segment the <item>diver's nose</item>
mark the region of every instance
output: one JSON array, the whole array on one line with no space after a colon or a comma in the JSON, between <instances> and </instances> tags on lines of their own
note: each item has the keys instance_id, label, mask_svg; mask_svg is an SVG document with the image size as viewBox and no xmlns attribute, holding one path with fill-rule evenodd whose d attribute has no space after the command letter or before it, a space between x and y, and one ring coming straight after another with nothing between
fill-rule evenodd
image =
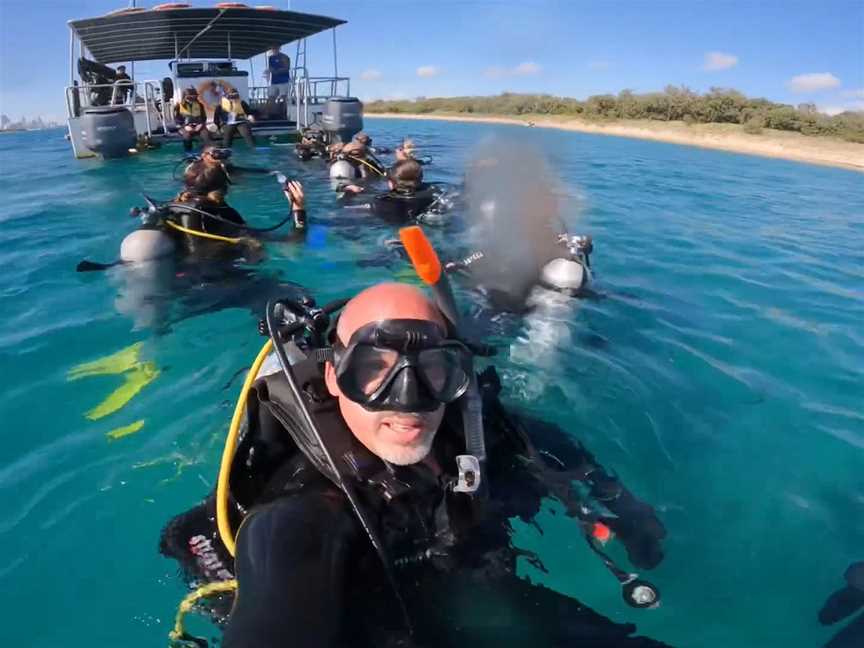
<instances>
[{"instance_id":1,"label":"diver's nose","mask_svg":"<svg viewBox=\"0 0 864 648\"><path fill-rule=\"evenodd\" d=\"M402 368L393 380L391 391L392 402L400 411L431 411L437 408L438 404L427 392L418 378L415 368L410 366Z\"/></svg>"}]
</instances>

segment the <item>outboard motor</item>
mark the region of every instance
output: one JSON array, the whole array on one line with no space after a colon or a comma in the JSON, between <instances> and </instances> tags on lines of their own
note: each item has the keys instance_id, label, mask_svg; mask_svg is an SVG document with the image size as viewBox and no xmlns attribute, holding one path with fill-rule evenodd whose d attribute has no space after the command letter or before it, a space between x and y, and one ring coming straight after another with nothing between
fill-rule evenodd
<instances>
[{"instance_id":1,"label":"outboard motor","mask_svg":"<svg viewBox=\"0 0 864 648\"><path fill-rule=\"evenodd\" d=\"M126 108L122 106L99 106L84 109L81 121L83 139L87 148L105 158L116 158L128 155L129 149L135 147L137 142L137 134L132 113Z\"/></svg>"},{"instance_id":2,"label":"outboard motor","mask_svg":"<svg viewBox=\"0 0 864 648\"><path fill-rule=\"evenodd\" d=\"M322 129L327 132L331 143L336 142L348 143L358 133L363 129L363 106L359 99L351 97L336 97L326 100L322 114Z\"/></svg>"}]
</instances>

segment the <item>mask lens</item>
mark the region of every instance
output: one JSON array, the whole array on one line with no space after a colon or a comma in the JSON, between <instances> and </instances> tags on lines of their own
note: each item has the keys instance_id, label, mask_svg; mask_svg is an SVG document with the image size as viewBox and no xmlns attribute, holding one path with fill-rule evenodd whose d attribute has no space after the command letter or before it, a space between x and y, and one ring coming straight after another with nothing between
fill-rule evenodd
<instances>
[{"instance_id":1,"label":"mask lens","mask_svg":"<svg viewBox=\"0 0 864 648\"><path fill-rule=\"evenodd\" d=\"M420 351L418 358L418 364L427 384L437 398L444 402L448 402L456 398L467 385L469 379L465 369L466 361L465 354L461 349L453 347L440 347Z\"/></svg>"},{"instance_id":2,"label":"mask lens","mask_svg":"<svg viewBox=\"0 0 864 648\"><path fill-rule=\"evenodd\" d=\"M368 397L379 388L399 359L399 353L394 350L366 345L358 345L353 351L350 357L350 363L342 375L349 380L350 390Z\"/></svg>"}]
</instances>

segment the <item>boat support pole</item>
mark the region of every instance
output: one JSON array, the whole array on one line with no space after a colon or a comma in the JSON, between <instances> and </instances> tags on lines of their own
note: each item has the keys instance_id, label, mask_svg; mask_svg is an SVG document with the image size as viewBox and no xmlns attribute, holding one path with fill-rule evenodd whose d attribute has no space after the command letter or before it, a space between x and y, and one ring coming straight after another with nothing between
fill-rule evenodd
<instances>
[{"instance_id":1,"label":"boat support pole","mask_svg":"<svg viewBox=\"0 0 864 648\"><path fill-rule=\"evenodd\" d=\"M70 71L69 86L73 85L74 79L75 55L74 57L75 34L74 30L70 28Z\"/></svg>"},{"instance_id":2,"label":"boat support pole","mask_svg":"<svg viewBox=\"0 0 864 648\"><path fill-rule=\"evenodd\" d=\"M332 30L333 50L334 70L334 76L333 85L331 91L331 96L337 96L338 72L337 42L336 35L336 27L333 27Z\"/></svg>"},{"instance_id":3,"label":"boat support pole","mask_svg":"<svg viewBox=\"0 0 864 648\"><path fill-rule=\"evenodd\" d=\"M190 48L193 43L210 29L225 13L226 9L220 9L219 13L203 28L188 42L180 52L183 53Z\"/></svg>"}]
</instances>

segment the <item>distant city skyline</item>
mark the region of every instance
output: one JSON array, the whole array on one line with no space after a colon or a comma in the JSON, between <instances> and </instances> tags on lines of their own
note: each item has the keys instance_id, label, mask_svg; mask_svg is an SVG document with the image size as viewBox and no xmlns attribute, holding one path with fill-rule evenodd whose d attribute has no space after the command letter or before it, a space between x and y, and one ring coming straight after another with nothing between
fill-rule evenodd
<instances>
[{"instance_id":1,"label":"distant city skyline","mask_svg":"<svg viewBox=\"0 0 864 648\"><path fill-rule=\"evenodd\" d=\"M295 0L270 3L279 7L343 18L349 23L337 29L340 74L352 77L352 93L364 99L408 99L421 96L489 95L504 91L545 93L578 98L630 89L639 93L662 89L665 85L685 85L701 93L714 85L788 104L813 103L830 115L844 110L864 110L864 4L858 0L738 2L707 3L690 1L585 3L550 0L466 0L350 2L346 0ZM65 121L63 91L69 76L67 20L101 15L126 4L121 0L74 0L35 5L26 0L0 0L0 111L17 120L22 115ZM331 35L323 34L309 40L310 68L315 76L332 73ZM169 71L164 63L147 62L136 65L137 78L161 79ZM263 57L255 57L255 84L262 84ZM195 6L209 6L213 3L191 2ZM285 50L293 59L293 46Z\"/></svg>"}]
</instances>

